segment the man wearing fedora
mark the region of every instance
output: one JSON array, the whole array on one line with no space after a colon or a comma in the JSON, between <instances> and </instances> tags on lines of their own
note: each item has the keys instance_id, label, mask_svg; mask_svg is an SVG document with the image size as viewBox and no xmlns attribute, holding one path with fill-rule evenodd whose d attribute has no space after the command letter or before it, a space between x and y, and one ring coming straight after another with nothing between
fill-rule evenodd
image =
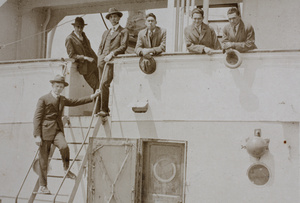
<instances>
[{"instance_id":1,"label":"man wearing fedora","mask_svg":"<svg viewBox=\"0 0 300 203\"><path fill-rule=\"evenodd\" d=\"M241 19L240 11L235 7L231 7L227 12L229 23L224 26L223 30L222 45L224 50L231 49L235 49L239 51L240 52L245 52L249 50L255 49L257 48L255 44L255 35L254 28L248 23L244 23Z\"/></svg>"},{"instance_id":2,"label":"man wearing fedora","mask_svg":"<svg viewBox=\"0 0 300 203\"><path fill-rule=\"evenodd\" d=\"M110 22L113 27L103 33L101 42L99 47L98 54L98 65L100 76L99 78L103 77L101 92L101 99L99 103L99 111L98 115L103 116L107 116L109 111L108 105L109 95L109 90L110 84L113 78L113 64L107 64L108 71L104 72L105 63L110 61L114 57L120 54L124 54L128 46L129 34L128 30L119 25L120 18L124 15L115 8L110 8L108 13L106 17Z\"/></svg>"},{"instance_id":3,"label":"man wearing fedora","mask_svg":"<svg viewBox=\"0 0 300 203\"><path fill-rule=\"evenodd\" d=\"M145 23L147 27L139 32L137 41L135 49L136 54L139 56L144 56L148 54L155 55L162 54L160 53L165 52L166 46L166 30L155 25L157 24L156 17L153 13L150 13L146 15L146 21Z\"/></svg>"},{"instance_id":4,"label":"man wearing fedora","mask_svg":"<svg viewBox=\"0 0 300 203\"><path fill-rule=\"evenodd\" d=\"M84 26L88 25L86 23L85 25L83 18L79 17L76 17L75 22L71 24L74 26L74 31L66 38L65 42L65 46L69 57L75 59L75 62L77 62L77 68L78 72L82 75L91 88L95 91L96 89L99 85L99 75L97 65L97 56L91 47L90 42L87 37L85 33L83 32Z\"/></svg>"},{"instance_id":5,"label":"man wearing fedora","mask_svg":"<svg viewBox=\"0 0 300 203\"><path fill-rule=\"evenodd\" d=\"M76 99L69 99L61 95L61 93L68 84L63 76L57 75L54 79L49 81L52 83L52 88L51 92L39 98L34 116L33 122L34 126L34 130L33 134L35 139L35 143L39 146L40 153L39 154L39 178L40 192L42 193L49 194L50 192L47 186L47 177L48 159L51 145L54 144L60 151L62 159L65 172L66 173L69 167L69 158L70 154L69 149L64 134L64 129L63 125L62 120L63 111L65 106L76 106L88 103L93 101L99 94L99 90L90 96L84 98ZM76 175L70 171L66 174L68 178L75 179Z\"/></svg>"},{"instance_id":6,"label":"man wearing fedora","mask_svg":"<svg viewBox=\"0 0 300 203\"><path fill-rule=\"evenodd\" d=\"M192 11L191 15L192 21L192 25L187 26L184 31L185 40L186 44L187 50L192 53L211 54L212 49L222 49L218 40L215 32L213 28L203 22L204 17L204 13L202 9L198 8L194 8Z\"/></svg>"}]
</instances>

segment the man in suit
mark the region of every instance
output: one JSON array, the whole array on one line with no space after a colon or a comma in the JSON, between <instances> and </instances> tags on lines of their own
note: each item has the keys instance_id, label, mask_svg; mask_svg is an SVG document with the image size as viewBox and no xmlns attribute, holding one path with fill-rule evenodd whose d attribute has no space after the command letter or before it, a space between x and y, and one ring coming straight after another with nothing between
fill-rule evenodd
<instances>
[{"instance_id":1,"label":"man in suit","mask_svg":"<svg viewBox=\"0 0 300 203\"><path fill-rule=\"evenodd\" d=\"M257 48L255 44L255 34L254 29L250 24L242 22L239 10L235 7L233 7L228 10L227 15L229 20L229 24L225 25L223 29L222 45L224 50L231 49L235 49L239 51L240 52L245 52L252 49L256 49Z\"/></svg>"},{"instance_id":2,"label":"man in suit","mask_svg":"<svg viewBox=\"0 0 300 203\"><path fill-rule=\"evenodd\" d=\"M213 28L203 22L204 17L204 13L202 9L196 8L192 10L191 17L193 21L192 25L187 26L184 31L186 46L189 52L194 53L204 53L211 54L211 50L214 49L220 49L221 47L216 35L216 34Z\"/></svg>"},{"instance_id":3,"label":"man in suit","mask_svg":"<svg viewBox=\"0 0 300 203\"><path fill-rule=\"evenodd\" d=\"M88 25L86 23L85 25L83 18L79 17L76 17L75 22L71 24L74 26L74 31L66 38L65 42L65 46L69 57L75 59L75 62L77 62L77 69L81 75L83 75L84 78L89 85L93 90L95 92L96 89L99 85L99 75L97 65L97 56L91 47L90 42L87 37L85 33L83 32L84 26Z\"/></svg>"},{"instance_id":4,"label":"man in suit","mask_svg":"<svg viewBox=\"0 0 300 203\"><path fill-rule=\"evenodd\" d=\"M104 69L105 63L110 61L114 57L120 54L124 54L128 46L129 34L128 30L119 25L120 18L124 15L115 8L110 8L108 13L105 18L108 19L112 25L111 29L107 30L103 33L101 42L99 47L98 56L98 65L100 76L100 80L103 74L103 78L101 92L101 99L99 103L98 112L99 110L98 116L107 116L109 111L108 105L109 97L109 90L110 84L113 78L113 65L108 63L107 67L108 69L104 74Z\"/></svg>"},{"instance_id":5,"label":"man in suit","mask_svg":"<svg viewBox=\"0 0 300 203\"><path fill-rule=\"evenodd\" d=\"M47 177L48 159L51 145L54 144L60 151L62 159L65 172L69 169L69 157L70 155L69 148L65 139L64 133L64 129L62 121L62 117L64 106L76 106L88 103L93 101L93 99L99 95L99 89L93 94L91 96L79 99L69 99L61 95L60 95L63 90L68 84L63 76L57 75L54 79L49 81L52 83L52 91L49 93L39 98L36 109L33 121L34 127L34 133L35 143L40 147L39 160L39 178L40 192L43 193L49 194L50 192L47 186ZM70 171L66 174L68 178L76 179L76 175Z\"/></svg>"},{"instance_id":6,"label":"man in suit","mask_svg":"<svg viewBox=\"0 0 300 203\"><path fill-rule=\"evenodd\" d=\"M156 17L153 13L150 13L146 15L146 21L145 23L147 27L139 32L137 41L135 49L136 54L139 56L144 56L148 54L154 55L158 55L165 51L166 47L166 30L155 25L157 24Z\"/></svg>"}]
</instances>

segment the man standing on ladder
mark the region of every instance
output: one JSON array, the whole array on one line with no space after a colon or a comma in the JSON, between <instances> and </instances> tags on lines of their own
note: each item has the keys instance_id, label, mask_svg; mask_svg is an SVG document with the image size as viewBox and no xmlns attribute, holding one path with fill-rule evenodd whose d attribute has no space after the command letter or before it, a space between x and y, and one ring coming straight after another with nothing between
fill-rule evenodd
<instances>
[{"instance_id":1,"label":"man standing on ladder","mask_svg":"<svg viewBox=\"0 0 300 203\"><path fill-rule=\"evenodd\" d=\"M100 93L98 89L95 93L88 97L77 99L69 99L61 95L60 95L63 90L68 84L63 76L57 75L54 79L49 81L52 83L52 91L49 93L41 97L38 101L33 121L34 127L34 131L35 143L40 147L39 158L39 183L40 187L39 192L46 194L51 194L47 186L47 177L48 161L51 145L54 144L60 151L63 163L65 174L68 170L69 166L69 162L70 152L64 134L64 129L62 121L62 117L64 106L76 106L92 102ZM76 175L70 171L66 175L67 178L75 179Z\"/></svg>"},{"instance_id":2,"label":"man standing on ladder","mask_svg":"<svg viewBox=\"0 0 300 203\"><path fill-rule=\"evenodd\" d=\"M109 101L109 90L110 84L113 78L113 64L107 64L107 69L104 73L104 68L106 63L108 62L114 57L120 54L124 54L128 46L129 34L128 30L119 25L120 18L124 15L115 8L110 8L108 13L105 18L110 21L112 25L111 29L105 31L102 36L102 40L99 47L98 56L98 65L100 76L99 78L103 78L101 92L101 99L99 103L98 112L98 116L107 116L109 113L108 103Z\"/></svg>"}]
</instances>

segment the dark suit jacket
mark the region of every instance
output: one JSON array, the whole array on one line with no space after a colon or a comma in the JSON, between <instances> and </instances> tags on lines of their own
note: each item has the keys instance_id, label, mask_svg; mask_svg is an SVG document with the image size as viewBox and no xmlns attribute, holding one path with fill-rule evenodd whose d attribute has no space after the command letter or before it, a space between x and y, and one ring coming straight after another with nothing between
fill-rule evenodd
<instances>
[{"instance_id":1,"label":"dark suit jacket","mask_svg":"<svg viewBox=\"0 0 300 203\"><path fill-rule=\"evenodd\" d=\"M155 32L153 32L152 40L152 44L150 43L150 39L148 35L148 30L147 28L140 31L138 35L137 43L136 44L135 51L138 56L139 56L143 55L141 53L143 48L153 48L155 56L163 52L165 52L166 46L166 30L161 28L157 26L155 29Z\"/></svg>"},{"instance_id":2,"label":"dark suit jacket","mask_svg":"<svg viewBox=\"0 0 300 203\"><path fill-rule=\"evenodd\" d=\"M204 47L208 47L212 49L221 49L221 47L216 35L214 29L206 24L202 23L201 28L201 34L194 25L190 25L185 28L184 32L186 45L189 52L198 53L203 53L204 51Z\"/></svg>"},{"instance_id":3,"label":"dark suit jacket","mask_svg":"<svg viewBox=\"0 0 300 203\"><path fill-rule=\"evenodd\" d=\"M101 56L101 59L97 59L99 60L103 60L105 56L109 54L111 52L113 52L115 56L119 55L120 54L124 54L128 46L129 34L128 30L119 25L118 29L110 36L110 41L108 42L107 39L107 38L110 33L111 29L107 30L103 33L101 42L99 48L98 53L98 57ZM105 43L109 43L110 43L109 49L105 49Z\"/></svg>"},{"instance_id":4,"label":"dark suit jacket","mask_svg":"<svg viewBox=\"0 0 300 203\"><path fill-rule=\"evenodd\" d=\"M92 102L91 98L89 97L82 98L78 99L69 99L61 95L60 98L59 108L57 104L58 103L57 99L50 93L47 94L39 98L33 121L34 127L34 137L39 136L44 140L50 140L50 141L54 140L54 138L56 134L56 130L59 129L63 132L64 132L63 124L62 121L62 117L64 106L76 106L91 102Z\"/></svg>"},{"instance_id":5,"label":"dark suit jacket","mask_svg":"<svg viewBox=\"0 0 300 203\"><path fill-rule=\"evenodd\" d=\"M255 33L253 27L249 24L245 23L242 21L241 21L238 27L238 29L235 36L233 28L230 24L226 24L224 28L223 27L223 32L222 43L229 42L233 42L234 44L234 48L239 51L241 52L245 52L252 49L256 49L257 48L255 44Z\"/></svg>"},{"instance_id":6,"label":"dark suit jacket","mask_svg":"<svg viewBox=\"0 0 300 203\"><path fill-rule=\"evenodd\" d=\"M84 41L85 41L87 45L85 48L82 43L82 42L76 35L73 30L73 32L66 38L65 42L65 46L69 57L75 59L76 62L78 62L78 70L80 74L84 75L88 73L88 66L92 64L86 60L80 60L78 59L78 55L82 55L87 56L94 58L94 62L96 66L97 64L97 56L91 47L90 42L86 36L84 32L82 33Z\"/></svg>"}]
</instances>

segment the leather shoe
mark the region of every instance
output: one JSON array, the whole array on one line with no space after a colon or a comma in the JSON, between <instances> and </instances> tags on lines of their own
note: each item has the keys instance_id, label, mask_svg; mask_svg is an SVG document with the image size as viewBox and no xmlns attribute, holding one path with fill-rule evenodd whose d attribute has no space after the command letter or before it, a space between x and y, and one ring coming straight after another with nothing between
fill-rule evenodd
<instances>
[{"instance_id":1,"label":"leather shoe","mask_svg":"<svg viewBox=\"0 0 300 203\"><path fill-rule=\"evenodd\" d=\"M99 111L101 112L97 113L97 116L99 116L103 117L108 116L108 113L104 111Z\"/></svg>"},{"instance_id":2,"label":"leather shoe","mask_svg":"<svg viewBox=\"0 0 300 203\"><path fill-rule=\"evenodd\" d=\"M39 192L45 194L51 194L50 190L46 187L48 186L41 186Z\"/></svg>"},{"instance_id":3,"label":"leather shoe","mask_svg":"<svg viewBox=\"0 0 300 203\"><path fill-rule=\"evenodd\" d=\"M73 172L69 171L66 176L66 178L75 179L76 179L76 176ZM66 173L68 171L65 171L65 175Z\"/></svg>"}]
</instances>

